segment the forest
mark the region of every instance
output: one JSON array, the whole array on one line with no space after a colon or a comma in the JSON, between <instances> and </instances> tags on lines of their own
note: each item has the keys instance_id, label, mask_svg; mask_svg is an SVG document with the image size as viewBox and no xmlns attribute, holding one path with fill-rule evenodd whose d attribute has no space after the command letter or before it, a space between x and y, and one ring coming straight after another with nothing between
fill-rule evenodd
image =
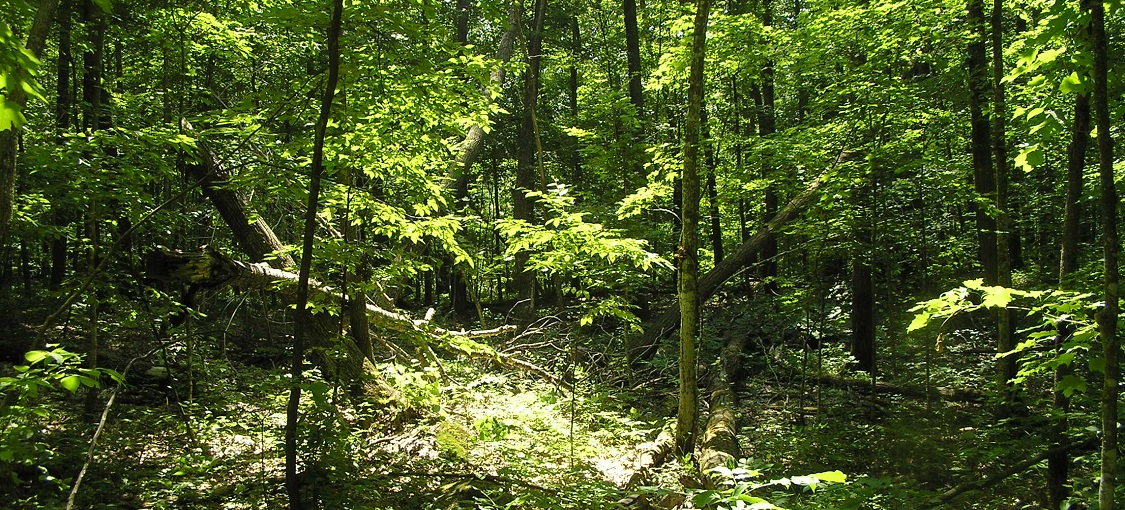
<instances>
[{"instance_id":1,"label":"forest","mask_svg":"<svg viewBox=\"0 0 1125 510\"><path fill-rule=\"evenodd\" d=\"M1120 0L619 0L0 0L0 508L23 509L773 509L1113 509L1125 471L1119 463L1120 393L1118 182L1125 170L1113 140L1125 127L1125 34Z\"/></svg>"}]
</instances>

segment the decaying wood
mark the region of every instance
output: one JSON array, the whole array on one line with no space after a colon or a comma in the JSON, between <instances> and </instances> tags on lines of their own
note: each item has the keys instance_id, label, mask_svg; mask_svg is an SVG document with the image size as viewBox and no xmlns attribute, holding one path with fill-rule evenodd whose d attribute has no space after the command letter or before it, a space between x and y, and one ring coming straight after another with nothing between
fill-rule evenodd
<instances>
[{"instance_id":1,"label":"decaying wood","mask_svg":"<svg viewBox=\"0 0 1125 510\"><path fill-rule=\"evenodd\" d=\"M660 430L656 438L652 441L637 446L638 454L633 466L633 473L626 484L625 489L632 489L644 483L652 470L663 464L668 458L675 446L674 436L675 428L675 420L668 420Z\"/></svg>"},{"instance_id":2,"label":"decaying wood","mask_svg":"<svg viewBox=\"0 0 1125 510\"><path fill-rule=\"evenodd\" d=\"M164 281L175 281L210 289L231 285L243 288L272 290L291 299L296 290L297 274L274 268L264 263L248 263L235 260L213 249L205 249L199 252L185 252L162 248L149 254L147 265L148 278ZM570 384L541 367L511 355L499 353L492 349L463 351L448 341L459 338L476 339L514 333L517 328L513 324L479 330L451 330L435 326L425 319L414 319L405 314L384 309L373 303L366 303L366 309L371 327L414 336L415 341L424 339L428 345L440 346L454 352L488 360L500 366L518 369L545 379L558 386L570 390ZM331 300L335 309L344 298L338 291L312 279L310 283L311 295L320 300Z\"/></svg>"},{"instance_id":3,"label":"decaying wood","mask_svg":"<svg viewBox=\"0 0 1125 510\"><path fill-rule=\"evenodd\" d=\"M736 410L738 401L732 387L741 373L741 353L746 341L745 335L740 335L732 341L721 351L719 370L714 371L711 380L710 412L704 431L698 463L700 470L704 475L704 484L714 489L715 478L706 475L715 468L731 464L740 456L741 452L737 439L738 427Z\"/></svg>"}]
</instances>

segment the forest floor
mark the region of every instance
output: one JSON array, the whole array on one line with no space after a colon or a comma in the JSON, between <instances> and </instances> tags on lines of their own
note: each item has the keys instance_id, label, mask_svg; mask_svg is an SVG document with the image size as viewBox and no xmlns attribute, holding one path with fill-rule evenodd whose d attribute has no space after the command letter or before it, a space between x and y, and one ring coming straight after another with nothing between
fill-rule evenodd
<instances>
[{"instance_id":1,"label":"forest floor","mask_svg":"<svg viewBox=\"0 0 1125 510\"><path fill-rule=\"evenodd\" d=\"M400 393L382 401L356 401L325 384L307 384L301 424L307 498L322 508L614 508L632 471L638 444L650 440L675 409L674 363L659 356L646 371L626 378L621 367L604 364L550 365L578 384L572 392L524 374L498 371L472 360L444 360L445 377L436 369L407 369L388 362L379 366L384 379ZM786 508L918 508L946 488L976 479L1038 452L1041 424L994 419L987 403L963 398L921 398L872 389L861 382L817 383L847 374L845 353L839 344L812 351L756 337L744 356L750 375L738 388L742 467L755 473L759 482L837 469L848 475L848 483L824 486L813 492L806 486L763 485L754 494ZM208 341L195 346L189 373L182 342L159 348L154 339L129 338L123 325L107 342L106 360L119 364L130 354L154 353L138 363L110 413L78 498L79 508L278 508L284 506L283 431L288 385L282 347L263 338L220 339L216 332L195 332ZM45 391L41 404L50 410L35 440L44 446L33 477L24 473L5 508L52 508L60 506L85 456L99 413L83 413L83 397ZM934 354L904 343L887 362L895 384L918 389L928 376L932 385L981 386L988 365L967 340L956 351ZM941 508L1041 508L1040 467L950 502ZM667 493L684 492L690 468L675 458L655 472L644 489L655 501ZM33 312L6 329L7 340L24 336L38 317ZM554 329L550 338L575 338L587 333ZM547 365L560 354L548 348L535 359ZM173 381L150 368L161 365L172 366ZM110 390L100 390L103 404Z\"/></svg>"}]
</instances>

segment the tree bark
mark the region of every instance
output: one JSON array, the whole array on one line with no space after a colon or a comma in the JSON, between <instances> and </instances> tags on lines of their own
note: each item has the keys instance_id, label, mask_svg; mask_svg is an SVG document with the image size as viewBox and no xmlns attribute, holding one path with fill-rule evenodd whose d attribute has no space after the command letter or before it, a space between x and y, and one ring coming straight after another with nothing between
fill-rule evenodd
<instances>
[{"instance_id":1,"label":"tree bark","mask_svg":"<svg viewBox=\"0 0 1125 510\"><path fill-rule=\"evenodd\" d=\"M1120 341L1116 334L1119 301L1118 274L1117 196L1114 179L1114 142L1112 138L1107 86L1108 72L1107 37L1105 31L1105 10L1102 1L1089 1L1090 25L1093 47L1093 104L1096 127L1099 158L1100 202L1103 250L1105 303L1096 316L1105 360L1105 370L1102 392L1102 415L1101 478L1099 488L1099 509L1115 510L1114 492L1116 483L1118 432L1119 359Z\"/></svg>"},{"instance_id":2,"label":"tree bark","mask_svg":"<svg viewBox=\"0 0 1125 510\"><path fill-rule=\"evenodd\" d=\"M984 280L987 285L997 285L997 223L988 210L995 199L995 181L992 163L989 119L985 112L990 86L985 46L986 34L983 9L983 0L969 0L967 7L967 21L972 39L967 49L967 65L971 123L971 147L975 190L981 203L975 203L978 240L978 256L984 270Z\"/></svg>"},{"instance_id":3,"label":"tree bark","mask_svg":"<svg viewBox=\"0 0 1125 510\"><path fill-rule=\"evenodd\" d=\"M774 64L772 60L767 60L762 73L761 96L761 107L759 111L759 135L763 138L772 137L776 130L774 72ZM778 247L776 236L772 235L766 240L761 252L761 263L759 275L771 292L776 293L777 285L770 280L778 275L777 257ZM762 177L768 183L765 192L763 215L763 221L767 221L776 215L779 205L776 189L772 181L774 171L770 164L770 155L766 154L762 159ZM773 23L772 0L762 0L762 26L770 27Z\"/></svg>"},{"instance_id":4,"label":"tree bark","mask_svg":"<svg viewBox=\"0 0 1125 510\"><path fill-rule=\"evenodd\" d=\"M319 117L315 127L308 199L304 221L303 244L296 294L295 328L285 431L285 478L290 510L300 510L303 506L297 468L299 407L304 379L304 361L307 339L313 337L312 331L315 326L313 312L309 309L310 277L319 205L320 182L324 171L324 144L340 70L340 48L339 43L342 21L343 0L333 0L331 18L327 36L328 56L327 80L320 107Z\"/></svg>"},{"instance_id":5,"label":"tree bark","mask_svg":"<svg viewBox=\"0 0 1125 510\"><path fill-rule=\"evenodd\" d=\"M683 172L682 176L683 200L682 226L678 253L679 265L680 348L679 365L679 400L676 435L677 453L682 456L694 454L696 440L698 412L698 387L696 371L696 341L700 301L698 297L698 228L700 195L699 160L700 113L703 101L705 52L710 0L698 0L694 25L692 51L688 88L688 104L684 130Z\"/></svg>"},{"instance_id":6,"label":"tree bark","mask_svg":"<svg viewBox=\"0 0 1125 510\"><path fill-rule=\"evenodd\" d=\"M1085 158L1090 132L1090 115L1089 94L1082 93L1075 95L1075 109L1071 141L1068 148L1066 192L1059 274L1059 286L1064 289L1069 287L1070 275L1078 270L1079 218L1080 207L1078 203L1082 193L1085 165ZM1047 458L1047 481L1048 505L1052 508L1059 508L1068 495L1066 485L1069 469L1068 452L1057 448L1067 443L1069 399L1058 387L1064 378L1071 373L1069 366L1061 364L1054 370L1053 407L1062 417L1052 425L1048 433L1053 452ZM1054 340L1056 355L1060 353L1061 347L1073 333L1073 328L1065 321L1060 321L1059 331Z\"/></svg>"},{"instance_id":7,"label":"tree bark","mask_svg":"<svg viewBox=\"0 0 1125 510\"><path fill-rule=\"evenodd\" d=\"M724 258L723 247L721 221L717 192L715 148L710 132L706 105L702 106L701 113L701 126L707 173L707 190L709 207L710 231L710 238L713 255L713 260L716 265Z\"/></svg>"},{"instance_id":8,"label":"tree bark","mask_svg":"<svg viewBox=\"0 0 1125 510\"><path fill-rule=\"evenodd\" d=\"M1009 179L1007 157L1005 120L1007 116L1005 105L1003 46L1003 0L994 0L991 15L993 109L992 116L992 141L995 170L996 205L998 213L997 223L998 227L996 242L997 260L997 286L1012 287L1012 264L1009 240L1012 224L1009 208ZM1006 306L997 310L998 330L997 346L1000 353L1008 352L1015 348L1014 329L1010 311ZM1011 404L1016 397L1009 382L1017 376L1017 357L1006 356L998 360L998 383L1004 391L1006 406Z\"/></svg>"},{"instance_id":9,"label":"tree bark","mask_svg":"<svg viewBox=\"0 0 1125 510\"><path fill-rule=\"evenodd\" d=\"M536 111L539 91L540 65L542 56L542 30L545 14L546 0L536 0L532 29L528 39L528 67L525 74L524 108L519 135L520 144L513 196L513 218L533 223L535 201L526 193L540 189L536 179L537 133ZM517 304L512 314L521 322L529 322L536 307L536 278L534 273L527 270L526 266L530 254L526 252L516 253L513 274L513 280L517 295Z\"/></svg>"}]
</instances>

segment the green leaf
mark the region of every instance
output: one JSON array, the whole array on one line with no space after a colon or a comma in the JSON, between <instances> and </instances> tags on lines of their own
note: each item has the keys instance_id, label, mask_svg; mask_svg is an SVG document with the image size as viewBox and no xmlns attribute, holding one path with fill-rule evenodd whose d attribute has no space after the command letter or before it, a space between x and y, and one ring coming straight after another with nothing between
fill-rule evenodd
<instances>
[{"instance_id":1,"label":"green leaf","mask_svg":"<svg viewBox=\"0 0 1125 510\"><path fill-rule=\"evenodd\" d=\"M1085 84L1076 72L1072 72L1071 74L1064 78L1060 84L1060 92L1064 93L1064 94L1079 93L1085 92L1086 89Z\"/></svg>"},{"instance_id":2,"label":"green leaf","mask_svg":"<svg viewBox=\"0 0 1125 510\"><path fill-rule=\"evenodd\" d=\"M839 483L845 483L847 478L846 474L838 470L829 471L818 473L811 475L824 482Z\"/></svg>"},{"instance_id":3,"label":"green leaf","mask_svg":"<svg viewBox=\"0 0 1125 510\"><path fill-rule=\"evenodd\" d=\"M1026 172L1032 172L1036 166L1042 165L1045 161L1045 156L1039 144L1024 147L1015 158L1015 164Z\"/></svg>"},{"instance_id":4,"label":"green leaf","mask_svg":"<svg viewBox=\"0 0 1125 510\"><path fill-rule=\"evenodd\" d=\"M926 312L915 315L912 321L909 325L907 331L909 333L924 328L928 323L931 317L931 313Z\"/></svg>"},{"instance_id":5,"label":"green leaf","mask_svg":"<svg viewBox=\"0 0 1125 510\"><path fill-rule=\"evenodd\" d=\"M1068 399L1074 392L1085 392L1087 388L1086 381L1082 378L1073 374L1068 374L1061 379L1058 384L1058 390L1062 392Z\"/></svg>"},{"instance_id":6,"label":"green leaf","mask_svg":"<svg viewBox=\"0 0 1125 510\"><path fill-rule=\"evenodd\" d=\"M112 4L111 0L93 0L96 5L100 7L103 11L107 13L111 12Z\"/></svg>"},{"instance_id":7,"label":"green leaf","mask_svg":"<svg viewBox=\"0 0 1125 510\"><path fill-rule=\"evenodd\" d=\"M75 375L70 375L65 377L60 380L60 385L65 389L72 393L76 392L82 383L81 376Z\"/></svg>"},{"instance_id":8,"label":"green leaf","mask_svg":"<svg viewBox=\"0 0 1125 510\"><path fill-rule=\"evenodd\" d=\"M2 104L0 104L0 131L17 128L27 121L22 113L18 104L5 98Z\"/></svg>"},{"instance_id":9,"label":"green leaf","mask_svg":"<svg viewBox=\"0 0 1125 510\"><path fill-rule=\"evenodd\" d=\"M42 360L50 355L50 353L46 351L39 350L27 351L24 356L27 361L32 364L35 364Z\"/></svg>"}]
</instances>

